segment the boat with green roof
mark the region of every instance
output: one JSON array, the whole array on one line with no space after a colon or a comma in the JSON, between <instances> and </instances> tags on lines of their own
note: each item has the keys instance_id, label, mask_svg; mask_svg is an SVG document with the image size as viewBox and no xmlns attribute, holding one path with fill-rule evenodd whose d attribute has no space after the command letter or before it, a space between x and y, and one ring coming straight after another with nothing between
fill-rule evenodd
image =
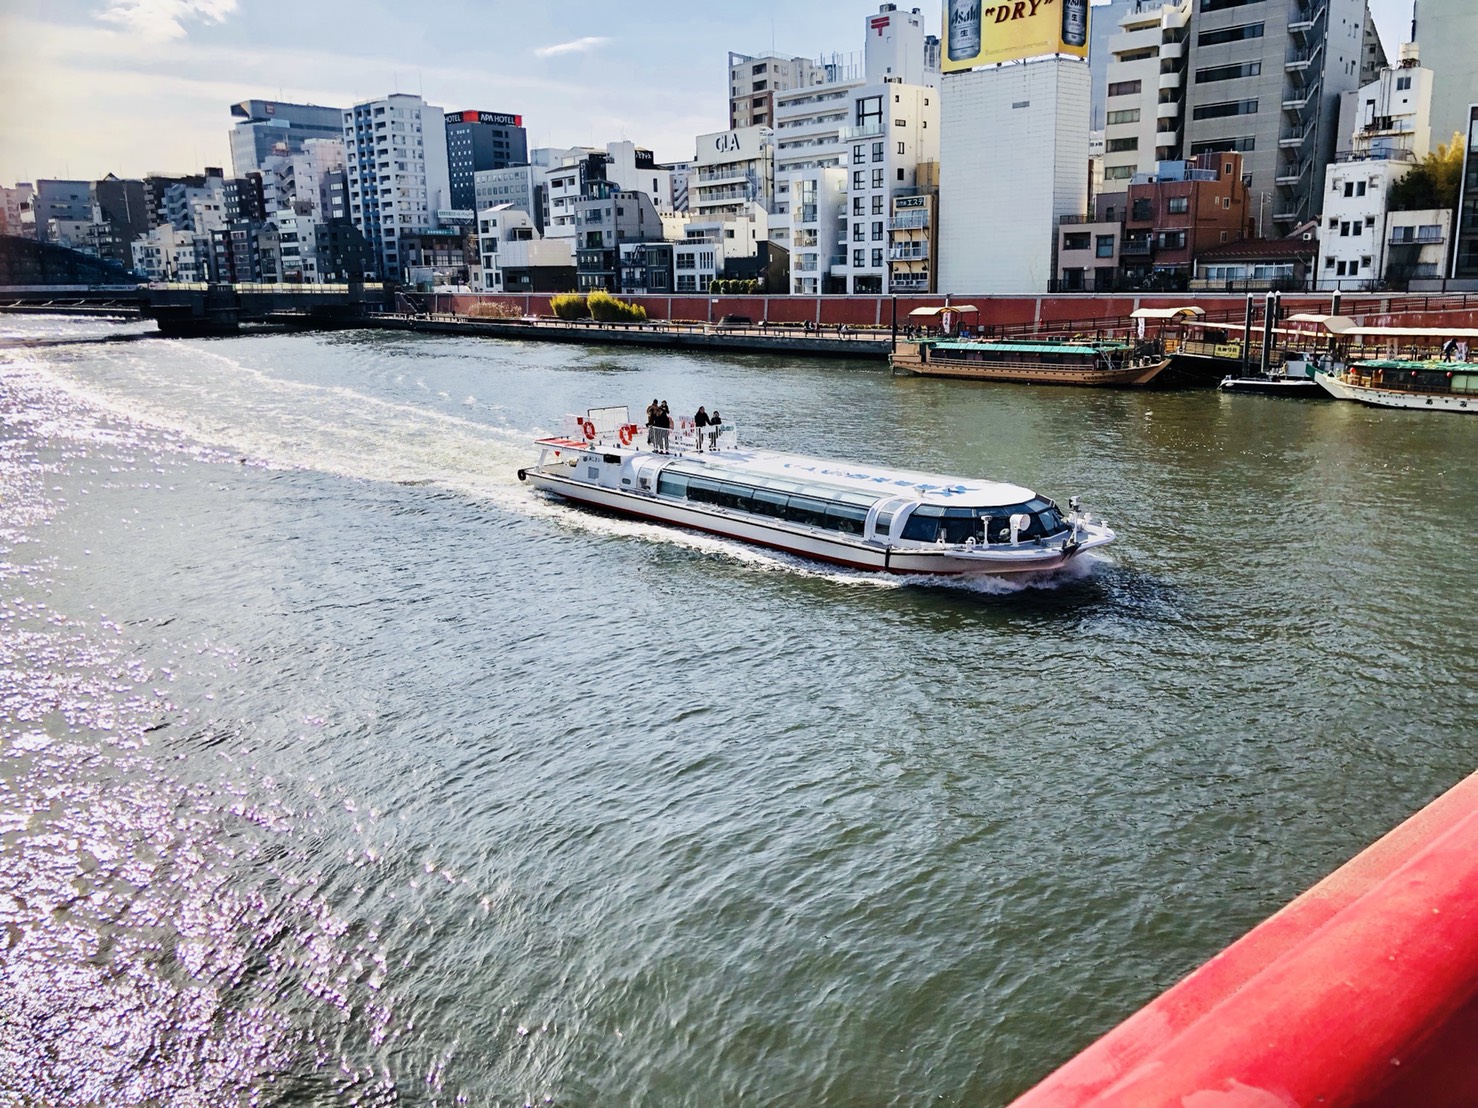
<instances>
[{"instance_id":1,"label":"boat with green roof","mask_svg":"<svg viewBox=\"0 0 1478 1108\"><path fill-rule=\"evenodd\" d=\"M901 342L889 360L895 372L915 375L1003 382L1104 387L1142 387L1154 380L1171 362L1155 340L1129 341L1106 339L1027 338L1004 340L923 339Z\"/></svg>"},{"instance_id":2,"label":"boat with green roof","mask_svg":"<svg viewBox=\"0 0 1478 1108\"><path fill-rule=\"evenodd\" d=\"M1386 358L1333 365L1315 372L1315 381L1334 397L1381 407L1478 413L1478 363L1432 358L1418 359Z\"/></svg>"}]
</instances>

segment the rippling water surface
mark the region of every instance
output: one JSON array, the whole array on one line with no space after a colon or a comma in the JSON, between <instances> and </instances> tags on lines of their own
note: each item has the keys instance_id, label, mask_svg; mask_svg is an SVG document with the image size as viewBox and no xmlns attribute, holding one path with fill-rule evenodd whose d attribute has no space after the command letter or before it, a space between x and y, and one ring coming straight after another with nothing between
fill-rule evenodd
<instances>
[{"instance_id":1,"label":"rippling water surface","mask_svg":"<svg viewBox=\"0 0 1478 1108\"><path fill-rule=\"evenodd\" d=\"M0 1088L27 1105L1001 1104L1475 766L1478 420L1211 394L1095 392L896 379L877 367L358 333L167 341L134 323L0 318ZM1108 557L1047 582L929 585L833 571L715 540L598 516L542 500L513 476L564 412L658 397L683 410L717 406L758 445L1017 481L1059 498L1078 492L1121 532Z\"/></svg>"}]
</instances>

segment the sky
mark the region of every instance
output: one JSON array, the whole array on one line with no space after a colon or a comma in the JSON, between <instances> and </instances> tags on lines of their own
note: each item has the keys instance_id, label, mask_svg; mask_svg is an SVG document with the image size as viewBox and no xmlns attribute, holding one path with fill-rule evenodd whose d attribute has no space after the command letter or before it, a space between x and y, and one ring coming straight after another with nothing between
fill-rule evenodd
<instances>
[{"instance_id":1,"label":"sky","mask_svg":"<svg viewBox=\"0 0 1478 1108\"><path fill-rule=\"evenodd\" d=\"M727 128L727 52L809 56L862 51L866 17L878 11L879 0L747 0L739 4L668 0L619 5L595 0L454 0L415 3L366 0L0 0L0 185L25 180L197 172L206 165L229 169L230 104L254 98L344 107L397 91L415 93L445 110L473 109L523 114L530 147L591 145L627 138L653 150L660 162L691 159L696 135ZM1369 0L1389 55L1409 31L1412 0ZM941 22L939 0L904 0L899 8L921 7L933 34Z\"/></svg>"}]
</instances>

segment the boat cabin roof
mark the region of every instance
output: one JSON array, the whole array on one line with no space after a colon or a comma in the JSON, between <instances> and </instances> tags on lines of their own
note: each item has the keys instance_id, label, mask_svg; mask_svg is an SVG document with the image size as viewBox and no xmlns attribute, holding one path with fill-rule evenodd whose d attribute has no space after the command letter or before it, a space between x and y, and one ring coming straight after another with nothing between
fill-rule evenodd
<instances>
[{"instance_id":1,"label":"boat cabin roof","mask_svg":"<svg viewBox=\"0 0 1478 1108\"><path fill-rule=\"evenodd\" d=\"M928 504L985 507L1017 505L1035 498L1035 492L1014 484L981 479L967 479L871 464L823 459L765 450L743 448L717 454L688 455L664 464L662 471L706 476L756 487L771 487L792 492L814 491L818 496L855 504L867 504L896 497Z\"/></svg>"},{"instance_id":2,"label":"boat cabin roof","mask_svg":"<svg viewBox=\"0 0 1478 1108\"><path fill-rule=\"evenodd\" d=\"M1204 309L1197 306L1188 305L1177 307L1153 308L1148 307L1138 308L1131 313L1131 318L1137 319L1156 320L1189 319L1205 315Z\"/></svg>"},{"instance_id":3,"label":"boat cabin roof","mask_svg":"<svg viewBox=\"0 0 1478 1108\"><path fill-rule=\"evenodd\" d=\"M1373 327L1361 326L1348 316L1301 313L1287 317L1286 323L1310 324L1333 335L1369 338L1426 338L1438 343L1451 338L1458 339L1478 339L1478 329L1472 328L1429 326L1425 327Z\"/></svg>"},{"instance_id":4,"label":"boat cabin roof","mask_svg":"<svg viewBox=\"0 0 1478 1108\"><path fill-rule=\"evenodd\" d=\"M932 307L920 307L909 312L909 317L928 318L937 317L947 313L965 313L978 314L978 307L967 304Z\"/></svg>"}]
</instances>

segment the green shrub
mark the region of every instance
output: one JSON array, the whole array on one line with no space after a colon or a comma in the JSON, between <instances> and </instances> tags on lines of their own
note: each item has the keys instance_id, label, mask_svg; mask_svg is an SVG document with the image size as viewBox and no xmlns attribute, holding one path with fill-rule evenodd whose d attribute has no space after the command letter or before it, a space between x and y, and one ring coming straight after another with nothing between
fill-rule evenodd
<instances>
[{"instance_id":1,"label":"green shrub","mask_svg":"<svg viewBox=\"0 0 1478 1108\"><path fill-rule=\"evenodd\" d=\"M604 290L595 290L588 296L588 310L591 317L599 322L615 322L632 323L646 321L647 313L643 306L620 300Z\"/></svg>"},{"instance_id":2,"label":"green shrub","mask_svg":"<svg viewBox=\"0 0 1478 1108\"><path fill-rule=\"evenodd\" d=\"M578 294L570 293L553 296L550 300L550 309L558 319L570 321L589 318L592 314L586 297Z\"/></svg>"}]
</instances>

